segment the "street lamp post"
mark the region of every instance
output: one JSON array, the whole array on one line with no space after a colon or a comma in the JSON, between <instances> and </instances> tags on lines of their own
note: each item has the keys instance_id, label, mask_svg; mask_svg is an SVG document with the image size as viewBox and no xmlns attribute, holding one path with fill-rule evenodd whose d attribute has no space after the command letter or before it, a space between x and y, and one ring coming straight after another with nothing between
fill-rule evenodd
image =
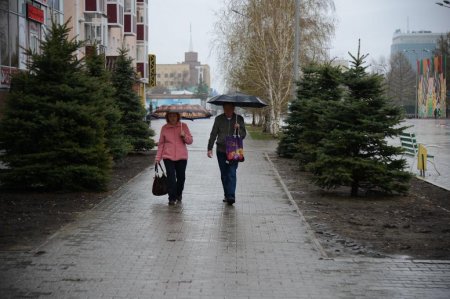
<instances>
[{"instance_id":1,"label":"street lamp post","mask_svg":"<svg viewBox=\"0 0 450 299\"><path fill-rule=\"evenodd\" d=\"M295 0L295 35L294 56L294 78L295 82L297 82L299 78L299 72L300 64L299 60L300 44L300 0Z\"/></svg>"},{"instance_id":2,"label":"street lamp post","mask_svg":"<svg viewBox=\"0 0 450 299\"><path fill-rule=\"evenodd\" d=\"M300 0L295 0L295 35L294 56L294 66L293 70L294 72L293 76L295 85L299 80L299 73L300 63L299 58L300 38ZM295 86L293 90L296 90Z\"/></svg>"}]
</instances>

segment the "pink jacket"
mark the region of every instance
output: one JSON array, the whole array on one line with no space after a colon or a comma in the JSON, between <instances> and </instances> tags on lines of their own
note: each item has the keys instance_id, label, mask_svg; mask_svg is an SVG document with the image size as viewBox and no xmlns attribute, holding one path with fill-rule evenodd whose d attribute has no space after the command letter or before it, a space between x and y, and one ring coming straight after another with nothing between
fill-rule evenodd
<instances>
[{"instance_id":1,"label":"pink jacket","mask_svg":"<svg viewBox=\"0 0 450 299\"><path fill-rule=\"evenodd\" d=\"M173 161L184 160L188 160L188 153L187 149L186 144L192 144L193 138L188 127L185 123L179 122L175 126L168 124L164 125L161 129L156 158L157 163L163 159L168 159ZM181 130L185 131L185 136L184 141L181 135Z\"/></svg>"}]
</instances>

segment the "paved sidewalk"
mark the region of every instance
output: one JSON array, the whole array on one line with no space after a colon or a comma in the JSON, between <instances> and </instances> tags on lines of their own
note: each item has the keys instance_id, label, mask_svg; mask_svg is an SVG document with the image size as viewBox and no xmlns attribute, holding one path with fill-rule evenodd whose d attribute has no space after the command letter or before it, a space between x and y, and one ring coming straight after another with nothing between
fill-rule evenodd
<instances>
[{"instance_id":1,"label":"paved sidewalk","mask_svg":"<svg viewBox=\"0 0 450 299\"><path fill-rule=\"evenodd\" d=\"M166 198L152 196L150 190L153 171L149 168L98 206L58 232L52 239L31 253L0 252L0 298L20 297L61 298L334 298L450 298L450 262L373 259L328 259L323 256L307 225L291 203L264 152L269 149L262 142L246 141L246 162L239 165L238 176L237 204L231 207L223 204L217 160L205 158L206 136L213 122L207 120L189 123L194 136L194 145L190 148L186 188L183 205L167 207Z\"/></svg>"}]
</instances>

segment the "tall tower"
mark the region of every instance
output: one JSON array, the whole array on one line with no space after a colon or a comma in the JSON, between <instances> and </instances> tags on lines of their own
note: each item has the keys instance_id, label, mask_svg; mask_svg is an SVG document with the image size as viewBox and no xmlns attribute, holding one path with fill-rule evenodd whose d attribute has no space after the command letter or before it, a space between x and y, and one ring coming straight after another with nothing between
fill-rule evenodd
<instances>
[{"instance_id":1,"label":"tall tower","mask_svg":"<svg viewBox=\"0 0 450 299\"><path fill-rule=\"evenodd\" d=\"M200 66L200 62L198 60L198 53L193 50L192 26L193 25L190 25L190 39L189 48L188 52L185 52L185 60L182 64L187 64L189 65L190 73L190 81L189 83L191 86L199 84L198 79L198 71L197 66Z\"/></svg>"}]
</instances>

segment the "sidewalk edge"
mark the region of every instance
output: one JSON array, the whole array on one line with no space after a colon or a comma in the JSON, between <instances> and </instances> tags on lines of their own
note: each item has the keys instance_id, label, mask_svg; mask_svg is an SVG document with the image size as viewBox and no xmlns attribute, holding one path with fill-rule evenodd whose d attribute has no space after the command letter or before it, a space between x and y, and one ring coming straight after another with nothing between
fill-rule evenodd
<instances>
[{"instance_id":1,"label":"sidewalk edge","mask_svg":"<svg viewBox=\"0 0 450 299\"><path fill-rule=\"evenodd\" d=\"M278 181L279 181L284 191L290 202L294 207L297 213L300 217L303 223L305 224L306 230L318 252L319 252L322 259L328 259L330 258L325 251L317 238L314 233L314 232L301 211L299 207L293 198L289 190L284 182L275 166L269 156L267 152L265 152L264 155L267 161L268 161L272 168Z\"/></svg>"}]
</instances>

